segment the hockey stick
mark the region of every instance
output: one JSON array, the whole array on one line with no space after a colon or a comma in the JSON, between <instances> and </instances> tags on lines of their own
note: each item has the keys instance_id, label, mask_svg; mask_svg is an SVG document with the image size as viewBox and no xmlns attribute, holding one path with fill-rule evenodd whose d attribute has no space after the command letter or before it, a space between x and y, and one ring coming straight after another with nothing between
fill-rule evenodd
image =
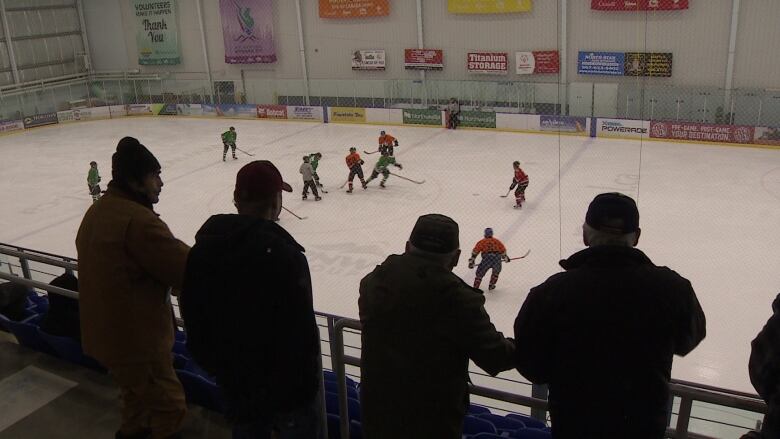
<instances>
[{"instance_id":1,"label":"hockey stick","mask_svg":"<svg viewBox=\"0 0 780 439\"><path fill-rule=\"evenodd\" d=\"M303 220L307 218L308 217L303 217L299 216L287 208L283 206L282 207L283 209L295 217L300 220Z\"/></svg>"},{"instance_id":2,"label":"hockey stick","mask_svg":"<svg viewBox=\"0 0 780 439\"><path fill-rule=\"evenodd\" d=\"M241 149L237 147L236 148L237 150L242 152L248 155L249 156L253 157L256 155L251 153L250 153Z\"/></svg>"},{"instance_id":3,"label":"hockey stick","mask_svg":"<svg viewBox=\"0 0 780 439\"><path fill-rule=\"evenodd\" d=\"M425 183L425 180L422 180L418 181L402 176L399 175L392 172L390 172L388 173L397 177L411 182L417 184L421 184Z\"/></svg>"},{"instance_id":4,"label":"hockey stick","mask_svg":"<svg viewBox=\"0 0 780 439\"><path fill-rule=\"evenodd\" d=\"M512 189L510 188L507 193L506 195L500 195L500 197L504 198L508 197L508 196Z\"/></svg>"},{"instance_id":5,"label":"hockey stick","mask_svg":"<svg viewBox=\"0 0 780 439\"><path fill-rule=\"evenodd\" d=\"M366 154L373 154L378 152L380 151L375 151L371 152L364 150L362 151Z\"/></svg>"},{"instance_id":6,"label":"hockey stick","mask_svg":"<svg viewBox=\"0 0 780 439\"><path fill-rule=\"evenodd\" d=\"M510 257L509 261L520 259L527 257L530 253L531 250L529 249L525 254L519 257L511 258Z\"/></svg>"},{"instance_id":7,"label":"hockey stick","mask_svg":"<svg viewBox=\"0 0 780 439\"><path fill-rule=\"evenodd\" d=\"M350 180L346 180L339 188L339 189L343 189L347 184L349 181Z\"/></svg>"}]
</instances>

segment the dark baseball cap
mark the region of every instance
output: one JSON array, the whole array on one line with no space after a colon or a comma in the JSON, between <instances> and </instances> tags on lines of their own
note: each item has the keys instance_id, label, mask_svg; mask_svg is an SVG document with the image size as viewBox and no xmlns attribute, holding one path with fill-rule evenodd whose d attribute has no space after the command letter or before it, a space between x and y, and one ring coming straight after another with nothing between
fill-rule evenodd
<instances>
[{"instance_id":1,"label":"dark baseball cap","mask_svg":"<svg viewBox=\"0 0 780 439\"><path fill-rule=\"evenodd\" d=\"M611 193L603 193L596 196L589 205L585 220L588 225L594 229L604 232L618 234L624 234L636 232L639 228L639 214L636 203L631 197L617 192Z\"/></svg>"},{"instance_id":2,"label":"dark baseball cap","mask_svg":"<svg viewBox=\"0 0 780 439\"><path fill-rule=\"evenodd\" d=\"M412 245L416 248L428 252L446 254L458 249L459 247L459 227L457 223L449 217L438 214L428 214L419 217L411 233L409 240Z\"/></svg>"},{"instance_id":3,"label":"dark baseball cap","mask_svg":"<svg viewBox=\"0 0 780 439\"><path fill-rule=\"evenodd\" d=\"M281 191L292 192L292 188L288 183L284 182L279 171L270 161L264 160L257 160L249 163L241 168L237 174L234 195L234 201L243 200L250 201L265 198L273 194Z\"/></svg>"}]
</instances>

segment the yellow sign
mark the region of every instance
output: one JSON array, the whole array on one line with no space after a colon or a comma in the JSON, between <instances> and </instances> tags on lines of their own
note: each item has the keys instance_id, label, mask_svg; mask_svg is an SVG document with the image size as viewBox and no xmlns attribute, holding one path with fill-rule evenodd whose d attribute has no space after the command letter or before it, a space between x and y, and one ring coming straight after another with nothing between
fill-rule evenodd
<instances>
[{"instance_id":1,"label":"yellow sign","mask_svg":"<svg viewBox=\"0 0 780 439\"><path fill-rule=\"evenodd\" d=\"M364 123L366 122L366 113L365 108L341 107L332 107L330 120L333 122L341 122Z\"/></svg>"},{"instance_id":2,"label":"yellow sign","mask_svg":"<svg viewBox=\"0 0 780 439\"><path fill-rule=\"evenodd\" d=\"M532 6L533 0L448 0L448 12L455 14L500 14L505 13L528 12L532 11Z\"/></svg>"}]
</instances>

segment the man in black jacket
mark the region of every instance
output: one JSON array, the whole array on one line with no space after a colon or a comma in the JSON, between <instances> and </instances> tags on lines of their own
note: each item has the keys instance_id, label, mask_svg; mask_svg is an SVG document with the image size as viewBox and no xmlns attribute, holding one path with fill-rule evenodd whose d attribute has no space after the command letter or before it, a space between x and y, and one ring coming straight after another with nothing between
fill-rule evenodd
<instances>
[{"instance_id":1,"label":"man in black jacket","mask_svg":"<svg viewBox=\"0 0 780 439\"><path fill-rule=\"evenodd\" d=\"M480 290L470 287L451 271L460 256L458 223L443 215L430 214L421 216L416 223L402 255L391 255L372 272L363 278L360 285L359 312L362 325L361 394L362 427L365 437L372 439L460 439L468 401L469 358L491 375L513 368L514 344L495 329L484 307L485 300Z\"/></svg>"},{"instance_id":2,"label":"man in black jacket","mask_svg":"<svg viewBox=\"0 0 780 439\"><path fill-rule=\"evenodd\" d=\"M684 356L694 349L705 336L705 317L689 281L668 268L654 265L644 253L635 248L640 234L638 209L633 199L617 192L597 195L589 206L583 230L585 249L560 262L565 272L556 274L530 291L516 319L514 328L518 371L534 383L549 385L549 404L554 438L559 439L619 438L658 439L663 437L667 421L667 407L673 354Z\"/></svg>"},{"instance_id":3,"label":"man in black jacket","mask_svg":"<svg viewBox=\"0 0 780 439\"><path fill-rule=\"evenodd\" d=\"M196 243L189 256L181 301L181 309L187 333L187 346L200 366L215 376L228 401L228 418L235 422L234 437L267 439L276 433L280 437L320 438L323 413L319 392L321 373L318 331L314 314L310 273L304 250L274 219L278 217L282 204L282 191L291 192L289 184L285 183L276 167L270 161L254 161L243 167L237 174L234 199L239 214L213 215L196 234Z\"/></svg>"}]
</instances>

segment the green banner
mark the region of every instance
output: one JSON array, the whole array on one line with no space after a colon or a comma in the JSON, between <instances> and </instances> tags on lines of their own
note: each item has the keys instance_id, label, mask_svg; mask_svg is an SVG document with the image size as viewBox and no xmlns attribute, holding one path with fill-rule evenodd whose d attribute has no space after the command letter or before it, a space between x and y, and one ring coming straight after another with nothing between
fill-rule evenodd
<instances>
[{"instance_id":1,"label":"green banner","mask_svg":"<svg viewBox=\"0 0 780 439\"><path fill-rule=\"evenodd\" d=\"M181 58L179 47L175 0L133 0L133 9L136 25L136 38L139 61L140 65L172 65L181 63Z\"/></svg>"},{"instance_id":2,"label":"green banner","mask_svg":"<svg viewBox=\"0 0 780 439\"><path fill-rule=\"evenodd\" d=\"M418 109L403 109L403 124L409 124L428 125L437 126L442 126L442 114L440 110Z\"/></svg>"},{"instance_id":3,"label":"green banner","mask_svg":"<svg viewBox=\"0 0 780 439\"><path fill-rule=\"evenodd\" d=\"M492 112L466 111L462 111L460 115L460 125L466 127L491 128L496 128L496 113Z\"/></svg>"}]
</instances>

